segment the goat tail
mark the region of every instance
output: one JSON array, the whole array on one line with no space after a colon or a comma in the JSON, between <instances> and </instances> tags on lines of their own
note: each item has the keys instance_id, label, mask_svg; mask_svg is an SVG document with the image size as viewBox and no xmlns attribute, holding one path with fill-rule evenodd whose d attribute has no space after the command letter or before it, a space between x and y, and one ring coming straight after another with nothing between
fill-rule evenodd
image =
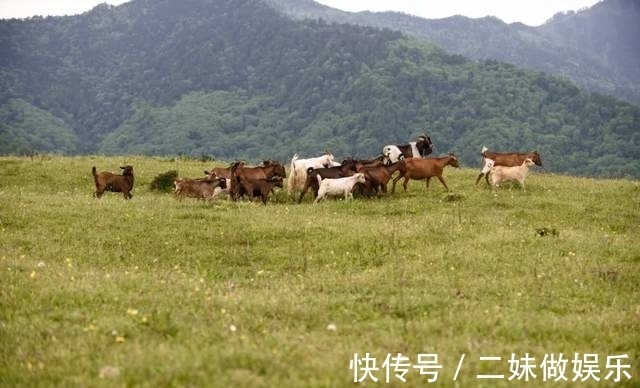
<instances>
[{"instance_id":1,"label":"goat tail","mask_svg":"<svg viewBox=\"0 0 640 388\"><path fill-rule=\"evenodd\" d=\"M95 166L93 166L92 169L92 173L94 180L94 181L96 188L96 192L94 192L94 197L98 197L99 198L101 194L97 194L100 189L100 184L99 179L97 174L97 170Z\"/></svg>"},{"instance_id":2,"label":"goat tail","mask_svg":"<svg viewBox=\"0 0 640 388\"><path fill-rule=\"evenodd\" d=\"M295 163L298 159L299 157L297 153L295 153L292 158L291 161L290 170L290 174L294 175L296 174Z\"/></svg>"},{"instance_id":3,"label":"goat tail","mask_svg":"<svg viewBox=\"0 0 640 388\"><path fill-rule=\"evenodd\" d=\"M287 182L287 189L288 193L292 193L294 189L295 178L296 176L295 162L299 157L297 153L295 153L292 158L291 161L290 167L289 178Z\"/></svg>"}]
</instances>

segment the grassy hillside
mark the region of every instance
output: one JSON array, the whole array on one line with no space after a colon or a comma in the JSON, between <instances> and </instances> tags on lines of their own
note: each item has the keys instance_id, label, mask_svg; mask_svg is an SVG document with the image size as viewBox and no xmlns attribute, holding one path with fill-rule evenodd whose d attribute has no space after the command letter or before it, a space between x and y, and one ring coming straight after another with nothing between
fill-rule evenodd
<instances>
[{"instance_id":1,"label":"grassy hillside","mask_svg":"<svg viewBox=\"0 0 640 388\"><path fill-rule=\"evenodd\" d=\"M350 361L368 354L376 359L378 384L386 385L383 364L387 354L403 353L416 367L419 354L438 354L438 386L519 386L525 381L511 381L509 358L535 357L533 386L573 386L574 355L597 354L600 383L590 378L582 386L637 386L640 375L640 270L640 185L638 181L585 179L532 172L526 191L505 187L494 193L474 182L478 167L445 170L445 179L455 195L448 196L437 180L427 192L422 183L413 182L409 191L378 199L295 204L281 192L266 207L256 203L179 201L168 194L149 192L148 185L157 174L175 169L183 176L198 176L209 164L197 161L134 157L45 157L32 159L3 157L0 166L0 387L226 386L354 387ZM131 202L111 193L99 200L92 198L91 165L114 171L124 163L134 164L137 181ZM631 379L615 384L607 376L607 356L627 354ZM543 357L565 358L567 382L543 382ZM391 386L423 387L429 377L411 366L404 384L390 373ZM501 380L478 380L482 374L504 374ZM452 382L461 356L465 355L456 382ZM538 236L540 227L558 233ZM501 361L481 361L488 356L501 356Z\"/></svg>"}]
</instances>

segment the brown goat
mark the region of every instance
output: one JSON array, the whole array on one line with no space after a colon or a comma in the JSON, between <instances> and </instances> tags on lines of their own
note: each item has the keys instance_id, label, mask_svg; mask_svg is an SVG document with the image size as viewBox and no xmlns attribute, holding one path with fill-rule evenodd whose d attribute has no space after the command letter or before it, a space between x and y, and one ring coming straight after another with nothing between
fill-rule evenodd
<instances>
[{"instance_id":1,"label":"brown goat","mask_svg":"<svg viewBox=\"0 0 640 388\"><path fill-rule=\"evenodd\" d=\"M485 146L480 153L483 158L483 162L487 159L493 160L493 166L503 166L510 167L522 165L526 159L531 159L537 166L542 166L541 158L537 151L527 152L514 152L502 153L489 151ZM489 174L490 168L483 168L476 180L476 185L484 175L487 184L489 185Z\"/></svg>"},{"instance_id":2,"label":"brown goat","mask_svg":"<svg viewBox=\"0 0 640 388\"><path fill-rule=\"evenodd\" d=\"M269 195L272 191L274 187L283 188L283 178L277 175L267 179L259 179L251 180L244 178L242 179L242 183L247 190L251 193L252 197L257 198L259 197L264 205L266 205Z\"/></svg>"},{"instance_id":3,"label":"brown goat","mask_svg":"<svg viewBox=\"0 0 640 388\"><path fill-rule=\"evenodd\" d=\"M405 170L400 172L400 173L393 181L392 192L395 192L395 187L398 180L404 178L403 186L406 193L409 179L420 180L426 179L426 187L429 188L429 182L432 177L437 177L446 189L449 190L442 176L443 172L445 166L450 165L457 168L459 165L458 158L451 152L448 156L437 158L408 158L404 159L405 165Z\"/></svg>"},{"instance_id":4,"label":"brown goat","mask_svg":"<svg viewBox=\"0 0 640 388\"><path fill-rule=\"evenodd\" d=\"M263 203L266 204L268 195L274 187L282 187L282 181L285 175L283 166L277 163L259 167L244 167L244 162L237 161L231 164L231 174L229 190L231 199L234 201L245 195L252 197L261 197Z\"/></svg>"},{"instance_id":5,"label":"brown goat","mask_svg":"<svg viewBox=\"0 0 640 388\"><path fill-rule=\"evenodd\" d=\"M284 178L286 177L285 169L284 166L277 161L270 159L263 161L261 165L256 167L245 167L243 164L243 168L249 171L254 170L259 171L256 173L247 172L250 174L259 174L257 176L265 177L272 174L280 176ZM220 178L231 179L231 171L233 164L227 167L215 167L208 171L204 171L205 175L214 175ZM260 175L262 171L264 174Z\"/></svg>"},{"instance_id":6,"label":"brown goat","mask_svg":"<svg viewBox=\"0 0 640 388\"><path fill-rule=\"evenodd\" d=\"M210 176L218 177L228 179L232 178L231 177L231 167L215 167L210 170L205 170L204 173L205 175Z\"/></svg>"},{"instance_id":7,"label":"brown goat","mask_svg":"<svg viewBox=\"0 0 640 388\"><path fill-rule=\"evenodd\" d=\"M96 189L94 196L100 198L105 191L116 192L122 192L125 199L131 199L132 197L131 191L133 187L134 181L133 166L127 165L119 168L123 170L122 175L117 175L110 172L104 171L98 173L95 166L92 167L92 174L94 178Z\"/></svg>"},{"instance_id":8,"label":"brown goat","mask_svg":"<svg viewBox=\"0 0 640 388\"><path fill-rule=\"evenodd\" d=\"M385 165L385 158L382 154L377 157L372 159L351 159L353 158L343 160L341 164L345 164L348 161L354 161L356 164L356 168L358 169L364 167L376 167L380 166Z\"/></svg>"},{"instance_id":9,"label":"brown goat","mask_svg":"<svg viewBox=\"0 0 640 388\"><path fill-rule=\"evenodd\" d=\"M218 186L222 189L226 188L226 178L218 178L214 176L209 176L201 179L179 178L174 181L174 193L178 198L187 197L191 197L206 200L212 200L215 195L215 190Z\"/></svg>"},{"instance_id":10,"label":"brown goat","mask_svg":"<svg viewBox=\"0 0 640 388\"><path fill-rule=\"evenodd\" d=\"M387 185L393 174L399 170L401 175L406 168L404 159L392 164L372 167L362 167L358 168L358 172L364 173L366 180L365 186L367 190L375 192L377 195L379 190L387 194Z\"/></svg>"}]
</instances>

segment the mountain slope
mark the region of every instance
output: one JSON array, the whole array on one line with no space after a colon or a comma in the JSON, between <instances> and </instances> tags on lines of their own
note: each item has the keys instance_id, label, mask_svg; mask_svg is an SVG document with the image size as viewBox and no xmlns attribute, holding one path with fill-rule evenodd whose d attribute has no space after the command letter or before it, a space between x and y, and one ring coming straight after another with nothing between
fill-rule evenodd
<instances>
[{"instance_id":1,"label":"mountain slope","mask_svg":"<svg viewBox=\"0 0 640 388\"><path fill-rule=\"evenodd\" d=\"M0 138L4 140L0 142L0 154L18 153L23 154L31 154L36 150L40 152L61 153L69 154L75 151L78 140L77 136L63 120L20 99L11 99L0 107Z\"/></svg>"},{"instance_id":2,"label":"mountain slope","mask_svg":"<svg viewBox=\"0 0 640 388\"><path fill-rule=\"evenodd\" d=\"M553 39L564 41L565 46L577 47L599 59L614 77L618 77L621 82L630 82L637 91L640 84L640 42L637 38L640 34L640 2L633 0L609 0L598 3L589 9L582 12L563 14L559 14L538 29L543 33Z\"/></svg>"},{"instance_id":3,"label":"mountain slope","mask_svg":"<svg viewBox=\"0 0 640 388\"><path fill-rule=\"evenodd\" d=\"M399 30L416 37L429 40L450 52L476 59L494 59L514 64L519 67L536 69L570 79L577 84L589 90L609 94L631 101L640 102L640 42L635 37L639 36L640 7L635 0L605 0L583 11L556 15L552 20L539 27L530 27L519 23L507 24L494 17L475 19L459 16L431 20L393 12L374 13L368 12L349 13L322 6L310 0L295 1L289 0L268 0L280 11L297 18L321 18L332 21Z\"/></svg>"},{"instance_id":4,"label":"mountain slope","mask_svg":"<svg viewBox=\"0 0 640 388\"><path fill-rule=\"evenodd\" d=\"M432 45L404 38L399 32L314 20L296 21L277 12L273 6L259 0L205 0L165 1L135 0L117 7L102 5L85 14L71 17L0 21L0 109L17 100L24 102L11 107L51 114L49 133L73 133L73 146L55 147L58 152L165 155L210 155L222 159L243 158L255 161L269 156L285 161L295 152L307 156L329 149L339 156L369 157L377 155L384 144L409 141L424 132L431 134L439 153L456 152L465 164L478 164L478 152L483 144L495 149L539 149L548 171L605 176L640 176L639 141L640 108L605 96L586 93L567 81L495 61L471 61L461 56L448 54ZM52 150L32 141L27 130L12 131L10 136L0 136L0 150L10 149L16 136L35 151ZM11 128L26 128L21 115L16 112L9 123Z\"/></svg>"}]
</instances>

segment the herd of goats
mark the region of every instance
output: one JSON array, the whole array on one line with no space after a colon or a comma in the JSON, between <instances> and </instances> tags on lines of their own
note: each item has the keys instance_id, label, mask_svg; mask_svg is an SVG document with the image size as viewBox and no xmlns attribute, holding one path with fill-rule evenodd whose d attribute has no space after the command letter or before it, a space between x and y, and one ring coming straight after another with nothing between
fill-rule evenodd
<instances>
[{"instance_id":1,"label":"herd of goats","mask_svg":"<svg viewBox=\"0 0 640 388\"><path fill-rule=\"evenodd\" d=\"M337 163L329 152L317 157L304 159L295 154L291 161L287 186L289 194L297 194L299 204L311 188L316 203L329 196L339 196L352 199L354 191L363 196L375 196L381 193L387 193L387 184L394 175L391 192L395 192L396 183L403 178L403 187L406 192L409 180L426 180L427 189L431 178L436 177L448 191L449 189L442 176L445 166L459 167L458 158L452 153L442 157L426 157L433 152L434 146L429 136L421 134L416 141L401 145L385 145L379 157L369 160L349 158ZM174 193L178 198L187 197L211 200L225 196L235 201L244 197L259 198L265 205L275 186L283 189L286 176L285 167L277 161L265 160L260 166L245 166L244 161L236 161L227 167L217 167L205 172L205 178L177 178L174 182ZM491 152L484 146L481 152L483 159L483 167L476 180L476 185L483 177L494 188L503 182L518 181L524 191L524 182L531 165L542 165L539 152ZM95 165L92 169L96 188L95 195L99 199L105 191L121 192L125 199L131 199L134 180L133 166L122 166L122 175L117 175L107 171L97 172Z\"/></svg>"}]
</instances>

